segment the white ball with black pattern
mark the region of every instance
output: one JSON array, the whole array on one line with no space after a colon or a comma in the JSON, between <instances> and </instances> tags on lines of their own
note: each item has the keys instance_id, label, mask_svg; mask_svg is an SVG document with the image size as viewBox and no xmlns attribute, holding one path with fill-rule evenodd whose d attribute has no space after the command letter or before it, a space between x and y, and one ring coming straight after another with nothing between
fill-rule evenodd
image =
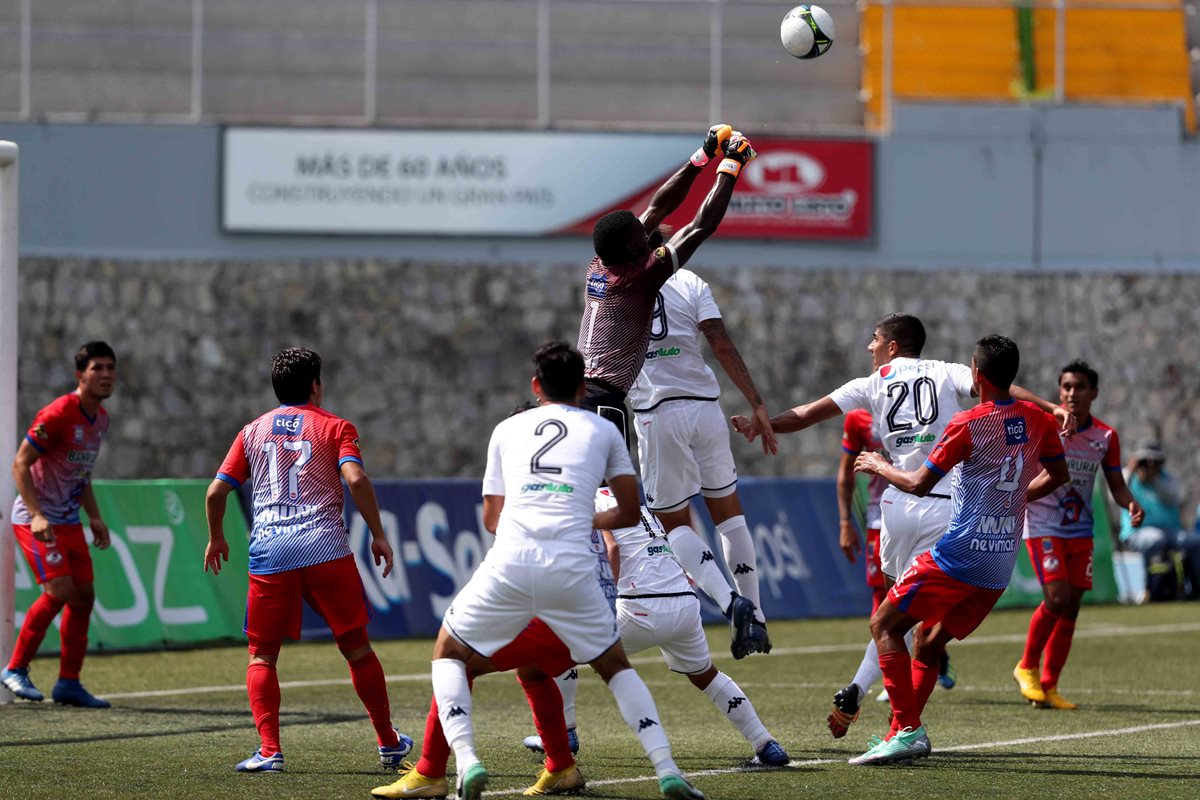
<instances>
[{"instance_id":1,"label":"white ball with black pattern","mask_svg":"<svg viewBox=\"0 0 1200 800\"><path fill-rule=\"evenodd\" d=\"M818 57L828 51L832 45L835 35L835 27L831 16L821 7L814 5L799 5L792 9L783 19L781 25L781 40L786 50L793 56L800 59L810 59Z\"/></svg>"}]
</instances>

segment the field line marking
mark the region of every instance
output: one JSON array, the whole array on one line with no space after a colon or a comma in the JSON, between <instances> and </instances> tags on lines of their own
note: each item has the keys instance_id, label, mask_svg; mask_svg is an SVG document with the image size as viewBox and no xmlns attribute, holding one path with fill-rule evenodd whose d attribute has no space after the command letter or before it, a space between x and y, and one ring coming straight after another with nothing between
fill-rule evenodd
<instances>
[{"instance_id":1,"label":"field line marking","mask_svg":"<svg viewBox=\"0 0 1200 800\"><path fill-rule=\"evenodd\" d=\"M1200 631L1200 623L1178 623L1144 627L1110 626L1075 630L1074 639L1087 638L1148 635ZM107 699L130 699L246 691L244 684L224 685L102 694ZM771 656L806 655L845 652L862 652L866 643L838 644L788 648L773 648ZM1003 643L1024 643L1027 634L1019 634L976 637L954 643L954 647ZM350 678L280 682L281 689L344 685L350 685ZM387 682L417 682L430 680L430 673L388 675ZM633 665L651 665L661 663L661 658L656 655L630 659ZM732 659L732 655L727 653L713 653L714 660Z\"/></svg>"},{"instance_id":2,"label":"field line marking","mask_svg":"<svg viewBox=\"0 0 1200 800\"><path fill-rule=\"evenodd\" d=\"M934 749L933 754L1008 747L1028 744L1123 735L1200 725L1200 718L1168 723L1151 724L1134 727L1035 737L954 746ZM757 767L734 768L703 770L684 773L690 778L764 771ZM638 776L640 777L588 781L588 786L610 786L658 780L653 776ZM845 763L845 759L814 759L801 761L791 761L787 767L801 767L840 763ZM522 788L484 792L484 797L494 797L518 795L524 792Z\"/></svg>"}]
</instances>

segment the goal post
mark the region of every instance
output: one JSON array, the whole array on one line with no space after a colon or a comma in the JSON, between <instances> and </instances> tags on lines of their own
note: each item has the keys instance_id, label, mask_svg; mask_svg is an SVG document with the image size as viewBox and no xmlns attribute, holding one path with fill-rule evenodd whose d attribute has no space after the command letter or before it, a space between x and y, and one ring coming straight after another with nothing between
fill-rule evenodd
<instances>
[{"instance_id":1,"label":"goal post","mask_svg":"<svg viewBox=\"0 0 1200 800\"><path fill-rule=\"evenodd\" d=\"M11 530L11 510L15 489L9 462L16 450L17 418L18 284L18 147L14 142L0 141L0 667L6 667L14 644L15 616L15 542ZM6 689L0 687L0 704L14 699Z\"/></svg>"}]
</instances>

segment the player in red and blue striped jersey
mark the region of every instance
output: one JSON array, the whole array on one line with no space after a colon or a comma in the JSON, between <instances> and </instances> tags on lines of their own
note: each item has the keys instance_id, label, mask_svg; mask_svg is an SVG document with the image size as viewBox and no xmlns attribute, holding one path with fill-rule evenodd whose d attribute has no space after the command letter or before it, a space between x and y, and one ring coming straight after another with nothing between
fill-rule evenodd
<instances>
[{"instance_id":1,"label":"player in red and blue striped jersey","mask_svg":"<svg viewBox=\"0 0 1200 800\"><path fill-rule=\"evenodd\" d=\"M103 550L110 545L109 529L101 517L90 482L92 471L109 424L108 414L100 404L113 393L116 373L115 353L107 343L95 341L82 345L75 355L77 390L61 396L38 412L19 448L12 467L18 494L11 511L15 536L43 591L27 612L9 662L0 673L0 682L18 697L36 702L45 698L29 679L29 665L55 616L62 610L60 676L51 693L55 703L92 708L108 708L111 704L90 694L78 681L87 646L90 617L95 598L92 561L80 519L80 506L87 512L95 546Z\"/></svg>"},{"instance_id":2,"label":"player in red and blue striped jersey","mask_svg":"<svg viewBox=\"0 0 1200 800\"><path fill-rule=\"evenodd\" d=\"M1023 654L1013 673L1023 697L1043 707L1070 711L1076 707L1057 692L1058 680L1069 653L1083 594L1092 587L1093 529L1093 491L1097 475L1102 473L1115 501L1130 512L1133 525L1140 527L1144 514L1128 488L1122 470L1118 432L1091 414L1091 407L1098 394L1099 374L1085 362L1076 360L1062 368L1058 383L1060 403L1078 419L1078 432L1063 444L1072 481L1029 505L1024 536L1031 561L1044 592L1044 600L1032 615Z\"/></svg>"},{"instance_id":3,"label":"player in red and blue striped jersey","mask_svg":"<svg viewBox=\"0 0 1200 800\"><path fill-rule=\"evenodd\" d=\"M376 731L381 765L395 769L412 748L412 741L392 727L384 671L371 647L366 629L369 611L344 522L343 478L371 534L371 552L386 577L393 567L393 553L382 528L374 489L364 470L355 426L322 409L321 356L306 348L289 348L279 353L272 362L272 384L282 406L255 419L238 434L207 494L206 507L210 539L204 558L204 568L218 574L230 551L222 529L228 495L248 479L252 482L253 511L249 567L250 577L245 628L251 649L246 684L262 747L236 767L245 773L283 770L279 733L280 693L276 665L283 638L299 639L303 599L326 621L349 665L352 682Z\"/></svg>"},{"instance_id":4,"label":"player in red and blue striped jersey","mask_svg":"<svg viewBox=\"0 0 1200 800\"><path fill-rule=\"evenodd\" d=\"M1014 341L993 334L977 341L970 372L981 404L955 415L925 463L913 471L900 471L876 453L862 453L855 464L858 471L881 476L902 491L922 496L953 470L951 492L953 509L949 528L930 551L919 556L901 576L870 622L894 716L890 733L850 764L888 764L928 756L932 749L920 716L937 680L938 659L950 639L963 639L979 626L1007 586L1014 568L1026 505L1070 480L1061 442L1052 419L1033 404L1013 399L1009 390L1019 366L1019 351ZM903 636L919 622L923 623L911 659Z\"/></svg>"}]
</instances>

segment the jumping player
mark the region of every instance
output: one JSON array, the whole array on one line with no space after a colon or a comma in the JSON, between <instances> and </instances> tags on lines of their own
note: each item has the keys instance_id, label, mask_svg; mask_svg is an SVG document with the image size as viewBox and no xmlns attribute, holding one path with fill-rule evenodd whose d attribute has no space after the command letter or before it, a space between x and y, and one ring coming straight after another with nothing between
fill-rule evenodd
<instances>
[{"instance_id":1,"label":"jumping player","mask_svg":"<svg viewBox=\"0 0 1200 800\"><path fill-rule=\"evenodd\" d=\"M349 666L352 683L375 729L381 766L396 769L412 748L412 740L392 727L384 671L371 646L366 629L369 613L344 521L343 478L371 535L371 551L385 578L393 567L393 554L382 527L374 488L364 469L355 426L322 409L324 395L319 354L299 347L285 349L272 359L272 384L281 406L258 417L239 432L206 495L209 541L204 556L204 569L218 575L230 551L222 529L228 495L248 479L253 483L253 522L249 545L249 585L246 620L250 654L246 688L262 746L235 767L239 772L276 772L284 770L279 728L280 690L276 667L283 638L299 639L303 599L325 620Z\"/></svg>"},{"instance_id":2,"label":"jumping player","mask_svg":"<svg viewBox=\"0 0 1200 800\"><path fill-rule=\"evenodd\" d=\"M875 371L870 376L852 380L820 400L778 414L770 420L775 433L794 432L858 408L869 409L876 426L877 437L897 468L909 470L919 467L929 455L953 415L958 412L960 400L974 393L970 368L965 365L919 358L926 340L924 325L915 316L895 313L878 320L867 348ZM880 558L886 589L918 556L930 549L946 530L951 515L950 480L941 481L922 497L913 497L888 486L881 497ZM845 734L846 726L858 718L865 690L881 676L874 639L868 644L854 682L835 694L829 720L831 733L836 737ZM1066 411L1014 385L1011 394L1054 414L1065 428L1073 428L1074 420ZM734 427L753 442L756 433L746 417L733 417Z\"/></svg>"},{"instance_id":3,"label":"jumping player","mask_svg":"<svg viewBox=\"0 0 1200 800\"><path fill-rule=\"evenodd\" d=\"M776 445L767 410L749 371L728 332L708 284L691 270L680 269L661 286L656 298L645 362L628 396L635 416L642 477L647 505L669 533L673 550L686 571L729 617L734 631L732 651L735 658L772 649L761 609L756 554L737 491L737 471L730 448L728 428L719 403L720 385L703 358L701 340L706 340L718 361L751 406L753 419L761 435L764 452L775 453ZM691 526L691 498L701 494L712 518L737 590L731 587L708 547ZM748 623L752 625L740 637L737 632ZM750 615L747 600L756 607Z\"/></svg>"},{"instance_id":4,"label":"jumping player","mask_svg":"<svg viewBox=\"0 0 1200 800\"><path fill-rule=\"evenodd\" d=\"M51 694L55 703L91 708L109 708L111 703L93 696L80 684L80 673L87 647L89 622L95 599L92 562L78 512L81 506L87 513L94 546L102 550L110 546L110 532L100 513L91 485L91 476L110 418L101 404L114 392L116 369L115 352L105 342L95 341L83 344L75 354L76 389L39 410L17 452L12 469L18 495L12 507L13 532L43 591L26 615L7 667L0 674L0 682L18 697L36 702L45 699L29 678L29 665L55 616L62 610L60 672Z\"/></svg>"},{"instance_id":5,"label":"jumping player","mask_svg":"<svg viewBox=\"0 0 1200 800\"><path fill-rule=\"evenodd\" d=\"M1009 389L1020 364L1017 344L1002 336L990 335L977 341L971 367L973 382L981 401L975 408L955 414L932 453L919 468L905 471L890 464L876 452L859 454L855 470L879 475L902 492L925 496L953 469L951 493L954 512L948 529L929 552L921 554L894 585L870 622L894 716L889 734L848 763L859 765L889 764L928 756L932 749L920 716L937 680L937 658L950 639L963 639L976 629L993 607L1011 578L1025 505L1070 480L1061 443L1053 421L1035 405L1013 399ZM920 621L914 654L911 659L904 636Z\"/></svg>"},{"instance_id":6,"label":"jumping player","mask_svg":"<svg viewBox=\"0 0 1200 800\"><path fill-rule=\"evenodd\" d=\"M1012 673L1024 698L1045 708L1071 710L1077 706L1063 698L1057 691L1058 680L1068 656L1083 594L1092 587L1093 525L1092 494L1097 474L1102 471L1114 501L1129 511L1134 526L1142 524L1143 512L1125 483L1117 431L1091 415L1091 407L1098 394L1099 374L1085 362L1076 360L1062 368L1058 382L1060 404L1076 416L1079 431L1064 444L1071 482L1029 505L1024 534L1030 558L1043 589L1044 599L1032 615L1023 656Z\"/></svg>"},{"instance_id":7,"label":"jumping player","mask_svg":"<svg viewBox=\"0 0 1200 800\"><path fill-rule=\"evenodd\" d=\"M578 406L586 391L583 356L562 342L548 342L534 353L536 372L530 385L541 406L499 423L490 440L484 482L483 524L498 535L482 564L447 609L433 652L432 681L444 733L456 756L459 798L479 800L489 778L475 751L471 700L466 663L473 651L488 658L516 638L535 616L541 619L568 647L575 663L590 663L608 685L628 726L635 732L655 768L663 795L672 798L703 798L684 778L676 765L652 697L628 661L618 637L615 619L596 579L596 557L589 544L593 529L621 528L638 520L638 488L632 465L618 429ZM619 505L609 512L594 514L593 496L606 479Z\"/></svg>"}]
</instances>

